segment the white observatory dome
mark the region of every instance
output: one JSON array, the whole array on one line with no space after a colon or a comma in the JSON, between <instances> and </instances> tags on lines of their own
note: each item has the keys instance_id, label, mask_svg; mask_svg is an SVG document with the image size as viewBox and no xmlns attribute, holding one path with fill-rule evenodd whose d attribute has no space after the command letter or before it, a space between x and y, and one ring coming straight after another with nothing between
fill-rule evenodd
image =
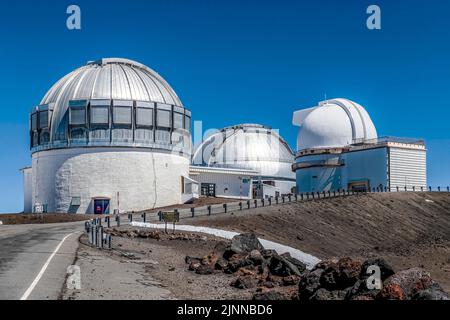
<instances>
[{"instance_id":1,"label":"white observatory dome","mask_svg":"<svg viewBox=\"0 0 450 320\"><path fill-rule=\"evenodd\" d=\"M367 111L360 105L347 99L339 98L320 102L318 106L312 108L300 110L294 113L293 124L300 127L297 140L297 150L320 148L324 148L341 147L360 142L377 138L377 134L376 129Z\"/></svg>"},{"instance_id":2,"label":"white observatory dome","mask_svg":"<svg viewBox=\"0 0 450 320\"><path fill-rule=\"evenodd\" d=\"M224 167L238 169L244 169L257 171L262 177L275 177L292 179L296 175L291 171L291 166L294 161L294 156L291 149L284 139L280 137L276 131L264 126L255 124L242 124L234 126L227 127L209 137L196 149L193 159L193 163L197 165L205 165L213 167Z\"/></svg>"}]
</instances>

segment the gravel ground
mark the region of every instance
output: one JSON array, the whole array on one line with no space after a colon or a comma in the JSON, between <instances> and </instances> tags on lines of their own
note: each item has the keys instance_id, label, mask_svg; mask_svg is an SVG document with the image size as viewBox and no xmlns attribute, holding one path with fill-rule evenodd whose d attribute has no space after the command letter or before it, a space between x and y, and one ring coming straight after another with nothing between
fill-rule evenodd
<instances>
[{"instance_id":1,"label":"gravel ground","mask_svg":"<svg viewBox=\"0 0 450 320\"><path fill-rule=\"evenodd\" d=\"M86 236L82 237L76 264L80 266L82 277L82 290L63 289L61 299L201 299L212 300L232 299L250 299L252 295L249 290L240 290L229 285L236 277L221 273L210 275L200 275L188 270L188 266L185 262L185 256L203 256L213 249L218 242L223 240L214 237L189 233L175 233L182 239L171 239L171 235L165 235L161 232L162 236L161 240L133 238L114 236L114 251L94 249L86 245ZM122 227L119 230L128 230L136 228Z\"/></svg>"}]
</instances>

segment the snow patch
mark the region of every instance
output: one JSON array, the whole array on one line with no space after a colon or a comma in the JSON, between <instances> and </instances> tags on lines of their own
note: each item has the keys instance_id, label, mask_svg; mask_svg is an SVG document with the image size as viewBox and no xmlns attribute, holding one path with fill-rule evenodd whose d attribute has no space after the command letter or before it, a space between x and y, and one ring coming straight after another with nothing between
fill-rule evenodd
<instances>
[{"instance_id":1,"label":"snow patch","mask_svg":"<svg viewBox=\"0 0 450 320\"><path fill-rule=\"evenodd\" d=\"M271 241L259 238L260 241L264 248L276 250L279 254L288 253L293 257L306 264L308 270L312 269L321 260L316 257L306 253L294 248ZM197 226L183 225L177 225L176 229L180 231L192 232L196 232L208 234L227 239L231 239L240 233L229 231L213 228ZM166 228L164 224L156 224L140 222L131 222L130 225L136 227L162 229Z\"/></svg>"}]
</instances>

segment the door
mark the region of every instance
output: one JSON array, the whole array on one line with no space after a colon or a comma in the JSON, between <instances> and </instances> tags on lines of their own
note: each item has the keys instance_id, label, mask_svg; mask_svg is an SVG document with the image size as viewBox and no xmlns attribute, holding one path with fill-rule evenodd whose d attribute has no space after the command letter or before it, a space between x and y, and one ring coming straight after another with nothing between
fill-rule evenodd
<instances>
[{"instance_id":1,"label":"door","mask_svg":"<svg viewBox=\"0 0 450 320\"><path fill-rule=\"evenodd\" d=\"M109 214L109 206L110 200L108 199L94 199L94 214Z\"/></svg>"}]
</instances>

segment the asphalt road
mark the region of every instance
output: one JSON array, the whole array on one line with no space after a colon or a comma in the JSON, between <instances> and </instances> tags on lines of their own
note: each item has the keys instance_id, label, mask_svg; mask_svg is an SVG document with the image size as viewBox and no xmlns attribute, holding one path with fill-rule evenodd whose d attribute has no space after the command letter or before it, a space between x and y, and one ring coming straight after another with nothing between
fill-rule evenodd
<instances>
[{"instance_id":1,"label":"asphalt road","mask_svg":"<svg viewBox=\"0 0 450 320\"><path fill-rule=\"evenodd\" d=\"M70 223L19 225L0 225L0 300L37 299L57 299L65 282L67 271L67 267L73 264L78 246L78 238L84 228L84 222L74 222Z\"/></svg>"}]
</instances>

